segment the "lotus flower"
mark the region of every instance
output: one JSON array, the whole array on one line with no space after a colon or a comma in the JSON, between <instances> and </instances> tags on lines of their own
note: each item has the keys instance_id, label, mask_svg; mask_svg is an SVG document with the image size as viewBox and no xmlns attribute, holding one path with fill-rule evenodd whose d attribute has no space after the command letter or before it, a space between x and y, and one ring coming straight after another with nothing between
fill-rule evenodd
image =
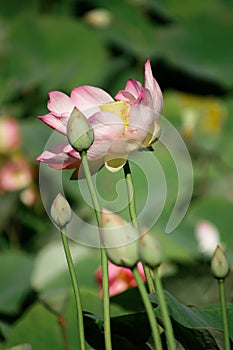
<instances>
[{"instance_id":1,"label":"lotus flower","mask_svg":"<svg viewBox=\"0 0 233 350\"><path fill-rule=\"evenodd\" d=\"M0 170L0 192L13 191L17 191L27 187L32 183L33 177L33 170L26 158L20 155L16 155L8 160L4 161Z\"/></svg>"},{"instance_id":2,"label":"lotus flower","mask_svg":"<svg viewBox=\"0 0 233 350\"><path fill-rule=\"evenodd\" d=\"M136 286L136 282L134 278L133 274L131 270L127 268L115 265L110 262L108 262L109 280L109 295L112 296L116 295L128 289ZM100 287L100 296L102 297L103 293L102 284L102 271L100 266L97 270L95 275ZM143 267L141 263L138 263L138 268L141 276L144 282L146 279L144 273Z\"/></svg>"},{"instance_id":3,"label":"lotus flower","mask_svg":"<svg viewBox=\"0 0 233 350\"><path fill-rule=\"evenodd\" d=\"M87 152L87 156L93 173L98 171L101 166L106 165L107 169L113 172L117 171L123 167L127 160L129 154L138 150L144 147L149 147L156 139L160 132L159 118L162 111L163 99L160 88L153 76L149 58L145 64L145 84L144 88L141 83L133 79L127 81L125 89L118 92L114 99L106 92L98 87L86 86L81 86L73 89L70 96L58 91L54 91L49 94L50 99L48 103L49 114L37 117L57 131L67 136L67 123L72 111L76 108L86 117L90 125L94 131L94 142ZM78 169L81 163L80 154L71 147L66 137L63 142L43 152L36 160L47 163L51 167L57 169Z\"/></svg>"}]
</instances>

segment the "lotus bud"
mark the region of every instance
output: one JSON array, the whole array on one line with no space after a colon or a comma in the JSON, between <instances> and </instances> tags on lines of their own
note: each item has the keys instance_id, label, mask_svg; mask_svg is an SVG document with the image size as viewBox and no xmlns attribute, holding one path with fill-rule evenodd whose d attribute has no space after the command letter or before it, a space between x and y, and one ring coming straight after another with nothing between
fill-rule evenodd
<instances>
[{"instance_id":1,"label":"lotus bud","mask_svg":"<svg viewBox=\"0 0 233 350\"><path fill-rule=\"evenodd\" d=\"M88 150L93 143L94 141L94 132L87 120L85 116L76 108L74 108L68 121L67 126L67 134L68 140L71 145L76 151L81 152L85 150Z\"/></svg>"},{"instance_id":2,"label":"lotus bud","mask_svg":"<svg viewBox=\"0 0 233 350\"><path fill-rule=\"evenodd\" d=\"M147 232L143 232L139 239L139 253L140 259L143 263L147 265L152 269L156 268L157 267L161 264L162 260L162 249L159 242L158 242L156 238Z\"/></svg>"},{"instance_id":3,"label":"lotus bud","mask_svg":"<svg viewBox=\"0 0 233 350\"><path fill-rule=\"evenodd\" d=\"M212 275L217 279L225 279L229 273L230 269L229 263L224 252L222 248L218 245L214 253L211 263L211 267Z\"/></svg>"},{"instance_id":4,"label":"lotus bud","mask_svg":"<svg viewBox=\"0 0 233 350\"><path fill-rule=\"evenodd\" d=\"M129 268L133 268L137 263L139 259L138 247L138 243L139 233L135 230L131 224L126 222L121 218L117 215L105 209L102 209L102 218L101 239L106 251L109 260L116 265L125 267Z\"/></svg>"},{"instance_id":5,"label":"lotus bud","mask_svg":"<svg viewBox=\"0 0 233 350\"><path fill-rule=\"evenodd\" d=\"M71 220L71 218L72 214L70 206L66 199L59 193L54 200L51 207L51 216L54 222L58 227L61 231Z\"/></svg>"}]
</instances>

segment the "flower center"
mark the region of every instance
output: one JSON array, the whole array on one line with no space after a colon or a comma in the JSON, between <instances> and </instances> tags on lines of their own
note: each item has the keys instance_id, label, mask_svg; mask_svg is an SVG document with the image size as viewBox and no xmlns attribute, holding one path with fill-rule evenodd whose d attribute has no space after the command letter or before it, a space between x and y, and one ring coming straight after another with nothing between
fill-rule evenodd
<instances>
[{"instance_id":1,"label":"flower center","mask_svg":"<svg viewBox=\"0 0 233 350\"><path fill-rule=\"evenodd\" d=\"M114 101L116 102L107 103L103 105L100 106L101 111L104 111L111 112L118 115L121 119L123 122L125 130L127 130L129 123L129 115L130 105L124 101Z\"/></svg>"}]
</instances>

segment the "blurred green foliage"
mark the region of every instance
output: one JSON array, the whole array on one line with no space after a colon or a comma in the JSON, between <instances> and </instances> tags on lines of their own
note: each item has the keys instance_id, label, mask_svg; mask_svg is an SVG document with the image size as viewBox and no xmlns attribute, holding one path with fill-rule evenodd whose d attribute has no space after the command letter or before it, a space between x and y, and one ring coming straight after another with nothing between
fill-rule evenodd
<instances>
[{"instance_id":1,"label":"blurred green foliage","mask_svg":"<svg viewBox=\"0 0 233 350\"><path fill-rule=\"evenodd\" d=\"M71 348L75 347L72 298L70 298L70 282L58 234L47 216L40 199L38 181L38 165L35 159L43 150L52 131L35 117L46 113L47 93L52 90L59 90L69 94L71 89L80 85L92 85L101 87L113 95L125 86L126 80L132 77L143 82L143 67L146 59L150 57L154 75L164 92L164 115L177 129L183 137L192 158L194 174L194 188L192 200L187 215L171 235L164 234L166 223L176 198L177 185L174 179L175 168L167 151L157 144L155 154L165 173L168 193L165 208L153 231L161 241L165 253L164 282L167 289L184 303L202 306L218 302L215 283L210 276L209 258L200 253L195 234L196 224L201 220L208 220L216 226L229 259L233 263L233 140L233 72L232 68L233 56L232 43L233 21L233 6L230 0L183 1L179 0L50 0L23 0L13 3L2 0L0 6L0 118L10 116L18 120L22 137L20 151L27 159L34 170L33 185L36 195L34 203L29 206L22 202L20 195L21 191L0 193L0 328L1 350L22 343L32 344L34 350L63 348L58 326L60 312L67 321L67 331ZM73 252L80 282L85 311L101 316L101 302L98 296L98 286L95 280L95 272L99 264L99 254L96 250L74 244ZM62 183L74 210L87 221L93 220L92 212L83 201L75 183L69 181L70 174L67 170ZM115 322L116 337L125 336L120 330L118 317L137 310L128 309L129 301L138 299L131 290L126 303L113 298L112 315L116 317ZM106 170L102 169L96 178L103 196L107 201L112 186L124 176L121 172L110 177ZM132 168L136 190L137 210L142 210L145 199L143 189L147 181L138 169ZM231 273L227 281L227 301L233 302L233 278ZM182 321L176 331L182 337L193 335ZM212 310L203 309L200 317L213 319ZM125 326L130 333L130 323L135 321L125 318ZM86 318L87 328L93 326L87 313ZM100 330L96 328L94 334L98 344ZM132 343L125 345L125 349L138 348ZM8 155L3 155L1 159L1 166ZM200 350L207 344L199 342ZM215 328L220 328L217 317ZM213 349L219 349L213 340ZM170 301L175 308L178 302ZM205 333L199 333L198 340ZM92 12L101 9L105 12ZM188 324L192 328L198 325ZM174 315L174 322L179 321Z\"/></svg>"}]
</instances>

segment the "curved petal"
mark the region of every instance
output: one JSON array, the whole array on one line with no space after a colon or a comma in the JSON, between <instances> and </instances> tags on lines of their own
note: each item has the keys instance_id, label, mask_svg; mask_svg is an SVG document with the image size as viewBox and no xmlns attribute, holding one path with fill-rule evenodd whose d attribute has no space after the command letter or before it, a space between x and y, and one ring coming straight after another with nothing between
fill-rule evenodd
<instances>
[{"instance_id":1,"label":"curved petal","mask_svg":"<svg viewBox=\"0 0 233 350\"><path fill-rule=\"evenodd\" d=\"M36 159L40 162L46 163L50 166L49 167L59 170L66 169L70 169L77 168L79 165L80 167L81 160L73 159L75 158L70 157L63 153L57 154L55 154L49 151L46 151L44 152Z\"/></svg>"},{"instance_id":2,"label":"curved petal","mask_svg":"<svg viewBox=\"0 0 233 350\"><path fill-rule=\"evenodd\" d=\"M145 88L143 88L136 101L135 100L135 104L136 104L147 107L147 108L151 108L152 111L154 108L154 106L151 94L149 90Z\"/></svg>"},{"instance_id":3,"label":"curved petal","mask_svg":"<svg viewBox=\"0 0 233 350\"><path fill-rule=\"evenodd\" d=\"M50 100L48 102L47 106L50 112L51 112L56 116L64 116L68 117L71 113L73 109L75 106L70 97L63 93L58 91L53 91L49 93Z\"/></svg>"},{"instance_id":4,"label":"curved petal","mask_svg":"<svg viewBox=\"0 0 233 350\"><path fill-rule=\"evenodd\" d=\"M129 104L133 104L135 101L135 97L130 93L124 90L120 90L122 91L119 91L115 97L115 100L122 101L122 100L128 103Z\"/></svg>"},{"instance_id":5,"label":"curved petal","mask_svg":"<svg viewBox=\"0 0 233 350\"><path fill-rule=\"evenodd\" d=\"M126 84L126 86L124 90L119 91L117 95L115 97L116 100L124 100L129 103L131 104L134 103L140 94L140 93L143 88L141 83L133 79L129 79Z\"/></svg>"},{"instance_id":6,"label":"curved petal","mask_svg":"<svg viewBox=\"0 0 233 350\"><path fill-rule=\"evenodd\" d=\"M137 142L139 141L133 138L135 137L127 137L128 135L124 136L124 137L114 140L109 143L109 146L106 152L106 156L108 159L123 158L130 153L134 152L140 148L141 147L141 143Z\"/></svg>"},{"instance_id":7,"label":"curved petal","mask_svg":"<svg viewBox=\"0 0 233 350\"><path fill-rule=\"evenodd\" d=\"M124 130L124 125L121 119L117 114L103 111L104 112L99 112L94 114L93 116L88 119L88 121L93 129L95 137L95 141L105 141L112 140L122 135L122 134Z\"/></svg>"},{"instance_id":8,"label":"curved petal","mask_svg":"<svg viewBox=\"0 0 233 350\"><path fill-rule=\"evenodd\" d=\"M160 123L159 121L155 119L154 122L151 127L147 135L147 136L142 145L142 147L148 147L152 145L160 136L161 132L161 128Z\"/></svg>"},{"instance_id":9,"label":"curved petal","mask_svg":"<svg viewBox=\"0 0 233 350\"><path fill-rule=\"evenodd\" d=\"M111 102L114 100L113 99L108 93L101 89L96 87L90 86L81 86L72 90L71 95L71 99L75 106L83 112L84 111L88 109L93 107L97 107L102 104Z\"/></svg>"},{"instance_id":10,"label":"curved petal","mask_svg":"<svg viewBox=\"0 0 233 350\"><path fill-rule=\"evenodd\" d=\"M123 167L126 163L127 159L127 157L125 158L116 158L107 160L106 158L105 163L105 165L107 169L111 172L113 172L113 173L118 171L123 168Z\"/></svg>"},{"instance_id":11,"label":"curved petal","mask_svg":"<svg viewBox=\"0 0 233 350\"><path fill-rule=\"evenodd\" d=\"M127 131L125 132L125 136L127 139L136 141L138 144L142 145L147 136L150 131L155 119L154 118L155 113L153 109L139 104L133 104L130 110L130 116L129 125Z\"/></svg>"},{"instance_id":12,"label":"curved petal","mask_svg":"<svg viewBox=\"0 0 233 350\"><path fill-rule=\"evenodd\" d=\"M57 118L59 117L56 117L52 114L47 114L43 116L38 116L39 119L43 121L43 122L59 132L65 135L66 135L66 127L68 119L68 117L62 118L64 117Z\"/></svg>"},{"instance_id":13,"label":"curved petal","mask_svg":"<svg viewBox=\"0 0 233 350\"><path fill-rule=\"evenodd\" d=\"M160 114L161 114L163 107L163 96L160 88L157 82L153 76L150 63L150 60L148 59L145 65L145 88L146 88L150 91L152 98L154 106L155 111Z\"/></svg>"},{"instance_id":14,"label":"curved petal","mask_svg":"<svg viewBox=\"0 0 233 350\"><path fill-rule=\"evenodd\" d=\"M75 158L68 155L64 153L64 149L67 145L67 142L63 142L56 145L43 152L37 159L39 162L43 162L48 164L51 168L60 169L58 170L65 169L70 169L75 168L79 166L81 162L80 156L79 155Z\"/></svg>"}]
</instances>

